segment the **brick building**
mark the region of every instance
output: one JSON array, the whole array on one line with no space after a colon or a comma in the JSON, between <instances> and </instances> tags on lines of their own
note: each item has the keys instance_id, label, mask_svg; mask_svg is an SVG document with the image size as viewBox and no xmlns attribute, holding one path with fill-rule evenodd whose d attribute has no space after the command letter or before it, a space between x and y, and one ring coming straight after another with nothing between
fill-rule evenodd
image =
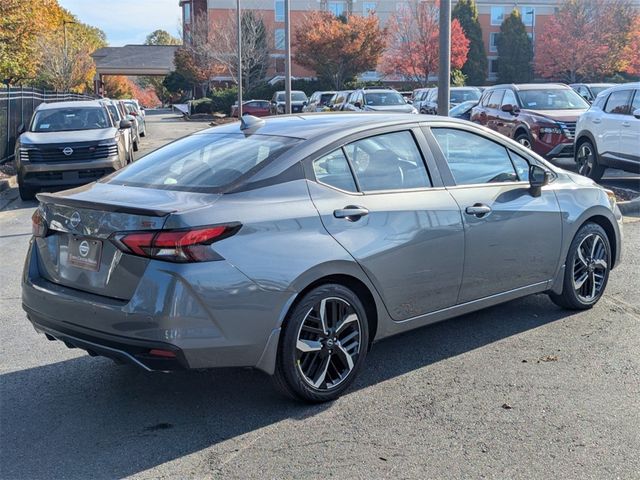
<instances>
[{"instance_id":1,"label":"brick building","mask_svg":"<svg viewBox=\"0 0 640 480\"><path fill-rule=\"evenodd\" d=\"M536 34L558 7L562 0L528 0L521 2L510 0L477 0L479 19L483 33L488 65L488 83L496 79L496 67L497 51L496 42L502 20L515 8L519 9L526 28L533 41L535 51L537 38ZM406 2L390 0L290 0L292 30L310 10L326 10L338 15L349 13L365 15L371 12L380 17L382 26L394 12ZM253 10L262 16L267 27L273 33L270 74L271 77L284 74L284 0L241 0L242 9ZM179 0L183 13L184 33L188 35L190 24L196 16L206 11L210 24L222 17L235 13L236 0ZM293 63L292 72L293 77L307 77L314 74ZM368 80L381 79L377 72L368 72L362 76ZM640 0L632 1L640 6Z\"/></svg>"}]
</instances>

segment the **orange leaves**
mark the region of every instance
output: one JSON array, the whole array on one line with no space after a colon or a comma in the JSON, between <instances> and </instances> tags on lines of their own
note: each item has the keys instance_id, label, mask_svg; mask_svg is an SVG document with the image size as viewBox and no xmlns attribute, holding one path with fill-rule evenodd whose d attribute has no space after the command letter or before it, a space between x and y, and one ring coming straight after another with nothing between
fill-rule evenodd
<instances>
[{"instance_id":1,"label":"orange leaves","mask_svg":"<svg viewBox=\"0 0 640 480\"><path fill-rule=\"evenodd\" d=\"M345 81L349 80L362 72L375 69L384 48L384 31L380 28L378 18L372 15L364 17L353 15L343 18L339 18L326 11L311 12L298 27L293 35L293 48L295 52L295 63L312 69L332 82L335 88L342 88Z\"/></svg>"}]
</instances>

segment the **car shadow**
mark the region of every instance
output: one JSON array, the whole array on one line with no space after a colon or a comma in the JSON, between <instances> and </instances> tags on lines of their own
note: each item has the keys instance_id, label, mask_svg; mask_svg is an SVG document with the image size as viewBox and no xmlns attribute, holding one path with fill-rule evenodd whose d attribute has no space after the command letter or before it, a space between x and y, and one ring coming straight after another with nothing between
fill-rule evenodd
<instances>
[{"instance_id":1,"label":"car shadow","mask_svg":"<svg viewBox=\"0 0 640 480\"><path fill-rule=\"evenodd\" d=\"M127 366L116 366L108 360L83 357L1 375L0 429L2 433L1 468L3 478L109 478L129 476L259 429L287 419L299 422L332 407L332 403L317 405L302 404L283 398L273 390L268 376L251 369L225 369L205 371L178 372L171 374L149 373ZM402 334L375 344L368 357L364 370L349 392L366 389L384 381L482 347L497 341L567 317L570 313L557 308L543 295L529 297ZM43 339L36 347L42 350L54 347ZM349 402L349 393L339 401Z\"/></svg>"}]
</instances>

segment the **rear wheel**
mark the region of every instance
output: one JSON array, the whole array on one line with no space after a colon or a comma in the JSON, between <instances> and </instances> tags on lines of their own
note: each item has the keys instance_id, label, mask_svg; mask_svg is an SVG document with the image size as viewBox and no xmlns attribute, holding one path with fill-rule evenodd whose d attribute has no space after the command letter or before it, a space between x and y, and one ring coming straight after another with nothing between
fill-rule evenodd
<instances>
[{"instance_id":1,"label":"rear wheel","mask_svg":"<svg viewBox=\"0 0 640 480\"><path fill-rule=\"evenodd\" d=\"M529 134L525 132L522 132L517 135L516 134L515 140L519 143L525 147L529 149L532 149L532 143Z\"/></svg>"},{"instance_id":2,"label":"rear wheel","mask_svg":"<svg viewBox=\"0 0 640 480\"><path fill-rule=\"evenodd\" d=\"M597 151L590 140L586 140L580 143L575 153L575 159L578 169L578 173L597 181L601 179L606 168L599 164Z\"/></svg>"},{"instance_id":3,"label":"rear wheel","mask_svg":"<svg viewBox=\"0 0 640 480\"><path fill-rule=\"evenodd\" d=\"M20 175L18 175L18 185L19 193L21 200L26 201L33 200L38 190L32 187L28 187L24 185Z\"/></svg>"},{"instance_id":4,"label":"rear wheel","mask_svg":"<svg viewBox=\"0 0 640 480\"><path fill-rule=\"evenodd\" d=\"M280 341L274 381L279 390L293 398L313 402L322 402L332 400L340 396L353 381L365 360L368 344L368 324L365 310L356 294L348 288L338 284L328 284L316 288L305 295L299 304L295 307L287 321Z\"/></svg>"},{"instance_id":5,"label":"rear wheel","mask_svg":"<svg viewBox=\"0 0 640 480\"><path fill-rule=\"evenodd\" d=\"M606 233L602 227L594 223L586 223L580 229L571 243L566 260L562 294L550 294L551 301L564 308L576 310L588 309L595 305L601 297L607 285L611 261L611 247Z\"/></svg>"},{"instance_id":6,"label":"rear wheel","mask_svg":"<svg viewBox=\"0 0 640 480\"><path fill-rule=\"evenodd\" d=\"M138 151L138 141L136 140L134 140L133 145L133 149L134 151Z\"/></svg>"}]
</instances>

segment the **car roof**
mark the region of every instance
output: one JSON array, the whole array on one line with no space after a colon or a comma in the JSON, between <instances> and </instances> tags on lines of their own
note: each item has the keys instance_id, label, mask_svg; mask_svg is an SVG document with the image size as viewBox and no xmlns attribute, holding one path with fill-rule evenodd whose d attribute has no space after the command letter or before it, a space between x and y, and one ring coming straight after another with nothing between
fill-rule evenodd
<instances>
[{"instance_id":1,"label":"car roof","mask_svg":"<svg viewBox=\"0 0 640 480\"><path fill-rule=\"evenodd\" d=\"M571 89L568 85L560 83L525 83L523 84L503 84L491 86L486 90L492 90L502 88L511 88L519 91L522 90L547 89Z\"/></svg>"},{"instance_id":2,"label":"car roof","mask_svg":"<svg viewBox=\"0 0 640 480\"><path fill-rule=\"evenodd\" d=\"M236 134L241 133L247 135L251 134L268 135L298 138L309 140L332 134L339 130L344 135L374 128L405 124L440 122L444 120L448 122L466 123L456 119L427 115L421 115L402 113L392 114L385 112L350 113L333 112L329 113L316 113L284 115L263 118L258 121L256 126L246 130L240 130L240 122L229 123L197 132L193 135L210 134Z\"/></svg>"},{"instance_id":3,"label":"car roof","mask_svg":"<svg viewBox=\"0 0 640 480\"><path fill-rule=\"evenodd\" d=\"M606 91L614 91L622 89L640 89L640 82L629 82L631 83L616 84L609 87ZM601 85L605 86L609 84L601 84ZM594 85L600 85L598 84L591 84Z\"/></svg>"},{"instance_id":4,"label":"car roof","mask_svg":"<svg viewBox=\"0 0 640 480\"><path fill-rule=\"evenodd\" d=\"M37 108L37 110L47 110L67 108L97 107L104 108L102 100L92 100L90 101L67 101L47 103L41 103Z\"/></svg>"}]
</instances>

